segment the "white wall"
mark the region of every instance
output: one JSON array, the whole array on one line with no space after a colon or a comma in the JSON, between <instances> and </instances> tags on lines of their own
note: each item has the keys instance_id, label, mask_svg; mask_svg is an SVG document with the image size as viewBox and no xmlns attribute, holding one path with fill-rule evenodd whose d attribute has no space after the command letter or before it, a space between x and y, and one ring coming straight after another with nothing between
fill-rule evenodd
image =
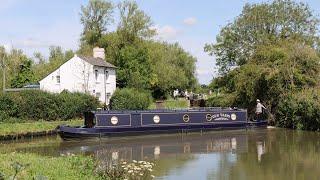
<instances>
[{"instance_id":1,"label":"white wall","mask_svg":"<svg viewBox=\"0 0 320 180\"><path fill-rule=\"evenodd\" d=\"M65 89L71 92L77 92L88 93L92 95L96 96L100 93L99 100L103 103L109 103L106 94L110 92L110 98L116 88L116 74L115 69L102 67L94 66L88 63L80 58L75 56L71 59L62 65L56 70L40 81L40 89L46 91L56 93L60 93ZM96 80L95 74L95 70L98 70L98 75ZM108 79L105 74L106 69L109 72ZM57 82L57 76L60 76L60 83Z\"/></svg>"}]
</instances>

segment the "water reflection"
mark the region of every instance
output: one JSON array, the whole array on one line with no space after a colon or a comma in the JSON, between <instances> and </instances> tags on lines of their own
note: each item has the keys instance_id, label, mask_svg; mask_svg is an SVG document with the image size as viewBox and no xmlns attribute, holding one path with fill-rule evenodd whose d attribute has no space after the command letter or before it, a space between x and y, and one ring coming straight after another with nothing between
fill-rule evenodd
<instances>
[{"instance_id":1,"label":"water reflection","mask_svg":"<svg viewBox=\"0 0 320 180\"><path fill-rule=\"evenodd\" d=\"M0 147L0 152L10 151L32 152L47 156L57 156L68 153L92 155L104 164L113 163L123 160L141 160L154 161L157 165L154 172L158 179L241 179L245 180L249 179L317 179L320 175L320 134L315 132L309 132L278 129L266 130L233 131L222 131L205 134L191 134L184 136L178 135L162 136L145 136L126 139L122 138L113 138L108 140L96 141L65 142L56 138L36 139L24 142L11 142L2 143Z\"/></svg>"}]
</instances>

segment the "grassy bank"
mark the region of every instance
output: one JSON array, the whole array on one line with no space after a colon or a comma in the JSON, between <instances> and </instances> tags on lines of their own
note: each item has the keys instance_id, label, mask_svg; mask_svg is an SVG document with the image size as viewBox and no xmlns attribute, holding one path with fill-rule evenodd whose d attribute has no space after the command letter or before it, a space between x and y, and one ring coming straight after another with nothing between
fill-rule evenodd
<instances>
[{"instance_id":1,"label":"grassy bank","mask_svg":"<svg viewBox=\"0 0 320 180\"><path fill-rule=\"evenodd\" d=\"M121 162L117 162L120 164L115 164L105 165L90 156L75 155L71 154L66 155L62 155L58 157L50 157L27 153L21 153L11 152L13 153L1 154L0 152L0 179L62 179L75 180L82 179L91 180L98 179L103 180L120 179L137 180L148 179L152 179L155 177L150 173L153 171L154 163L143 161Z\"/></svg>"},{"instance_id":2,"label":"grassy bank","mask_svg":"<svg viewBox=\"0 0 320 180\"><path fill-rule=\"evenodd\" d=\"M34 154L13 153L15 152L7 154L0 154L0 180L2 175L4 179L13 179L14 175L16 179L68 179L72 180L83 179L95 179L92 175L94 165L93 161L91 157L75 156L48 157L41 156Z\"/></svg>"},{"instance_id":3,"label":"grassy bank","mask_svg":"<svg viewBox=\"0 0 320 180\"><path fill-rule=\"evenodd\" d=\"M21 135L30 133L43 132L50 131L54 130L57 126L62 124L75 125L81 125L83 124L83 120L79 119L73 119L75 120L65 121L37 121L33 122L15 123L4 123L6 122L0 123L0 136Z\"/></svg>"},{"instance_id":4,"label":"grassy bank","mask_svg":"<svg viewBox=\"0 0 320 180\"><path fill-rule=\"evenodd\" d=\"M187 108L189 107L189 103L188 100L187 100L183 98L180 98L176 100L172 99L168 99L163 101L162 105L164 109L182 109ZM149 107L149 109L156 109L156 102L153 102Z\"/></svg>"}]
</instances>

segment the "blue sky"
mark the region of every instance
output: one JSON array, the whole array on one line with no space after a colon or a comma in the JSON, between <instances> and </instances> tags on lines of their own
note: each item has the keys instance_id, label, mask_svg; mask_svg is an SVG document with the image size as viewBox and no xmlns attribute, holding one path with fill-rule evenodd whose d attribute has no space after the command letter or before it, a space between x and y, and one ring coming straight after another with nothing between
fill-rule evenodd
<instances>
[{"instance_id":1,"label":"blue sky","mask_svg":"<svg viewBox=\"0 0 320 180\"><path fill-rule=\"evenodd\" d=\"M197 76L200 83L208 84L215 74L215 59L202 51L205 43L215 42L215 38L221 28L240 14L243 6L247 3L266 2L259 0L221 0L217 1L207 0L190 1L182 0L137 0L139 7L152 17L154 25L158 31L157 39L164 40L170 42L177 42L189 52L197 58ZM31 57L36 50L47 56L49 45L57 45L61 46L65 49L71 49L76 50L79 43L79 39L82 28L79 19L79 13L81 5L87 4L88 0L56 0L52 1L46 0L1 0L0 5L0 20L1 24L0 33L0 45L22 49ZM311 8L318 16L320 13L320 0L299 0L299 1L308 3ZM120 0L113 0L114 4Z\"/></svg>"}]
</instances>

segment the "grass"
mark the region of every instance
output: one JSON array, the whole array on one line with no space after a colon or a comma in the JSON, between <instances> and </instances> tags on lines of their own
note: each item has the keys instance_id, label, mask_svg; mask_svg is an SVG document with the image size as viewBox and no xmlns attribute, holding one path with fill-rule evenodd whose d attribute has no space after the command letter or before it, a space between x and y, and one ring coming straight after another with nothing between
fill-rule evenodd
<instances>
[{"instance_id":1,"label":"grass","mask_svg":"<svg viewBox=\"0 0 320 180\"><path fill-rule=\"evenodd\" d=\"M183 98L178 98L177 100L171 99L164 100L163 104L163 108L168 109L182 109L190 107L187 105L189 105L188 100L187 100ZM156 109L156 104L154 101L149 107L149 109Z\"/></svg>"},{"instance_id":2,"label":"grass","mask_svg":"<svg viewBox=\"0 0 320 180\"><path fill-rule=\"evenodd\" d=\"M2 173L3 179L13 179L13 177L16 173L15 179L66 179L70 180L85 179L98 179L93 176L94 162L91 157L79 156L70 156L50 157L42 156L35 154L31 154L17 153L13 152L13 153L4 154L0 154L0 180Z\"/></svg>"},{"instance_id":3,"label":"grass","mask_svg":"<svg viewBox=\"0 0 320 180\"><path fill-rule=\"evenodd\" d=\"M138 161L132 160L132 162L120 162L108 164L96 160L91 156L75 155L73 154L63 155L56 157L50 157L29 153L22 153L13 152L5 154L0 154L0 179L50 179L62 179L73 180L84 179L88 180L101 179L107 180L120 179L136 180L153 179L154 177L151 173L154 166L153 163L145 161Z\"/></svg>"},{"instance_id":4,"label":"grass","mask_svg":"<svg viewBox=\"0 0 320 180\"><path fill-rule=\"evenodd\" d=\"M65 121L36 121L32 122L16 123L0 123L0 136L13 135L18 134L22 134L47 131L54 130L57 126L62 124L75 125L81 125L83 124L83 120L77 119L73 119L75 120Z\"/></svg>"}]
</instances>

